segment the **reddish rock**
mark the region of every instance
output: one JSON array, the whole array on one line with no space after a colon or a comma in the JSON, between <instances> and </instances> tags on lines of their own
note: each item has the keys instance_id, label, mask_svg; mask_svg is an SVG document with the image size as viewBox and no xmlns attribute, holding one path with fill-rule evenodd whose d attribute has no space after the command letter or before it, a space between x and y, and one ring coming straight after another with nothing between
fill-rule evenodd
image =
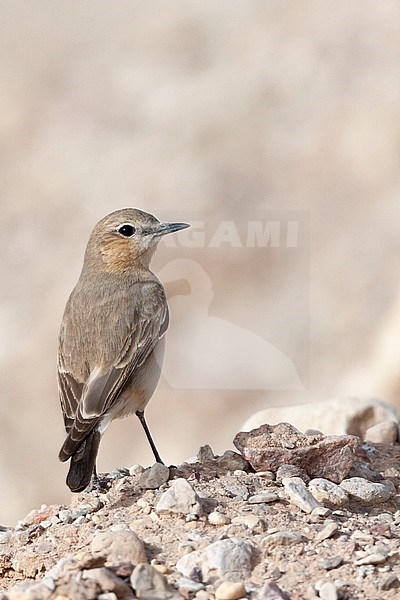
<instances>
[{"instance_id":1,"label":"reddish rock","mask_svg":"<svg viewBox=\"0 0 400 600\"><path fill-rule=\"evenodd\" d=\"M350 469L357 459L356 455L360 443L358 438L350 435L332 436L325 436L321 434L306 435L301 433L294 427L287 423L281 423L271 426L266 424L249 432L239 432L234 439L235 446L256 471L270 470L276 473L279 467L284 464L294 465L305 470L311 478L321 477L339 484L347 476Z\"/></svg>"}]
</instances>

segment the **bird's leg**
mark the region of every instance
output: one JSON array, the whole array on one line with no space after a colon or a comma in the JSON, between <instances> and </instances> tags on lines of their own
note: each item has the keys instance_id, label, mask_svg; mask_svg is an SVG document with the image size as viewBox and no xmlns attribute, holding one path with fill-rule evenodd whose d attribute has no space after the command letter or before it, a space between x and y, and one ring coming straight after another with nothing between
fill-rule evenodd
<instances>
[{"instance_id":1,"label":"bird's leg","mask_svg":"<svg viewBox=\"0 0 400 600\"><path fill-rule=\"evenodd\" d=\"M84 492L88 493L94 491L101 492L99 493L104 493L104 490L102 486L98 477L96 465L95 463L91 477L90 482L86 488L85 488Z\"/></svg>"},{"instance_id":2,"label":"bird's leg","mask_svg":"<svg viewBox=\"0 0 400 600\"><path fill-rule=\"evenodd\" d=\"M154 455L155 459L157 463L164 464L159 454L151 435L144 416L144 412L142 411L136 411L136 414L140 421L146 434L148 440Z\"/></svg>"}]
</instances>

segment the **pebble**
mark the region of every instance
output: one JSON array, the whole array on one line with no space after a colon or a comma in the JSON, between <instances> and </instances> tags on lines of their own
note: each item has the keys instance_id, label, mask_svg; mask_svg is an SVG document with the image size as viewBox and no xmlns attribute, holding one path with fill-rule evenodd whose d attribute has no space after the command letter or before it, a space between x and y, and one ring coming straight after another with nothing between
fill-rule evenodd
<instances>
[{"instance_id":1,"label":"pebble","mask_svg":"<svg viewBox=\"0 0 400 600\"><path fill-rule=\"evenodd\" d=\"M317 544L323 541L332 537L337 533L339 529L337 523L336 523L332 521L328 523L327 523L324 528L320 531L319 531L315 537L315 541Z\"/></svg>"},{"instance_id":2,"label":"pebble","mask_svg":"<svg viewBox=\"0 0 400 600\"><path fill-rule=\"evenodd\" d=\"M380 585L380 589L387 591L391 589L398 588L400 587L400 582L398 578L395 574L391 574L386 578L384 580Z\"/></svg>"},{"instance_id":3,"label":"pebble","mask_svg":"<svg viewBox=\"0 0 400 600\"><path fill-rule=\"evenodd\" d=\"M340 556L336 556L330 558L324 559L320 562L320 566L325 570L329 571L335 569L340 566L343 562L343 558Z\"/></svg>"},{"instance_id":4,"label":"pebble","mask_svg":"<svg viewBox=\"0 0 400 600\"><path fill-rule=\"evenodd\" d=\"M142 465L138 464L133 464L129 469L129 475L132 476L136 476L141 475L144 471L144 469Z\"/></svg>"},{"instance_id":5,"label":"pebble","mask_svg":"<svg viewBox=\"0 0 400 600\"><path fill-rule=\"evenodd\" d=\"M3 531L1 532L0 533L0 544L7 544L10 540L12 536L10 531Z\"/></svg>"},{"instance_id":6,"label":"pebble","mask_svg":"<svg viewBox=\"0 0 400 600\"><path fill-rule=\"evenodd\" d=\"M260 600L287 600L288 596L283 592L279 586L274 583L266 583L261 590L257 598Z\"/></svg>"},{"instance_id":7,"label":"pebble","mask_svg":"<svg viewBox=\"0 0 400 600\"><path fill-rule=\"evenodd\" d=\"M168 573L168 568L165 564L159 563L156 562L154 558L151 562L151 566L152 566L159 572L164 575ZM160 540L161 542L161 537Z\"/></svg>"},{"instance_id":8,"label":"pebble","mask_svg":"<svg viewBox=\"0 0 400 600\"><path fill-rule=\"evenodd\" d=\"M250 467L249 463L242 455L237 453L232 450L226 450L223 455L216 458L216 461L219 467L231 471L239 470L244 471L248 471Z\"/></svg>"},{"instance_id":9,"label":"pebble","mask_svg":"<svg viewBox=\"0 0 400 600\"><path fill-rule=\"evenodd\" d=\"M178 478L172 482L170 488L163 493L156 506L155 510L160 513L165 513L167 512L186 515L190 514L200 516L203 512L199 498L188 481L183 478Z\"/></svg>"},{"instance_id":10,"label":"pebble","mask_svg":"<svg viewBox=\"0 0 400 600\"><path fill-rule=\"evenodd\" d=\"M398 425L392 421L384 421L372 426L365 431L364 440L373 443L394 444L396 441L398 433Z\"/></svg>"},{"instance_id":11,"label":"pebble","mask_svg":"<svg viewBox=\"0 0 400 600\"><path fill-rule=\"evenodd\" d=\"M253 504L270 503L279 500L279 495L273 492L263 492L249 497L247 501L249 504Z\"/></svg>"},{"instance_id":12,"label":"pebble","mask_svg":"<svg viewBox=\"0 0 400 600\"><path fill-rule=\"evenodd\" d=\"M387 557L387 555L382 553L373 553L357 560L355 564L358 566L367 565L375 565L380 564L386 561Z\"/></svg>"},{"instance_id":13,"label":"pebble","mask_svg":"<svg viewBox=\"0 0 400 600\"><path fill-rule=\"evenodd\" d=\"M248 515L240 515L232 519L232 524L239 525L243 525L247 527L249 529L253 529L256 527L260 524L260 518L255 515L250 514Z\"/></svg>"},{"instance_id":14,"label":"pebble","mask_svg":"<svg viewBox=\"0 0 400 600\"><path fill-rule=\"evenodd\" d=\"M342 579L335 579L334 583L338 590L345 590L346 588L350 586L350 584L346 581Z\"/></svg>"},{"instance_id":15,"label":"pebble","mask_svg":"<svg viewBox=\"0 0 400 600\"><path fill-rule=\"evenodd\" d=\"M135 568L130 578L132 587L134 590L137 598L141 600L182 600L182 595L169 585L166 577L151 566L147 564L138 564Z\"/></svg>"},{"instance_id":16,"label":"pebble","mask_svg":"<svg viewBox=\"0 0 400 600\"><path fill-rule=\"evenodd\" d=\"M83 580L88 579L96 581L102 590L116 594L117 598L132 598L132 591L128 585L123 580L108 569L104 567L82 570L81 575Z\"/></svg>"},{"instance_id":17,"label":"pebble","mask_svg":"<svg viewBox=\"0 0 400 600\"><path fill-rule=\"evenodd\" d=\"M196 454L194 455L193 455L184 460L184 463L187 464L191 465L192 464L197 464L195 463L199 462L197 454Z\"/></svg>"},{"instance_id":18,"label":"pebble","mask_svg":"<svg viewBox=\"0 0 400 600\"><path fill-rule=\"evenodd\" d=\"M275 474L271 471L257 471L255 474L256 476L261 477L266 480L269 481L274 481L275 479Z\"/></svg>"},{"instance_id":19,"label":"pebble","mask_svg":"<svg viewBox=\"0 0 400 600\"><path fill-rule=\"evenodd\" d=\"M150 469L145 470L140 476L137 483L137 487L144 489L158 489L162 485L167 482L170 476L169 468L165 465L159 463L155 463Z\"/></svg>"},{"instance_id":20,"label":"pebble","mask_svg":"<svg viewBox=\"0 0 400 600\"><path fill-rule=\"evenodd\" d=\"M190 577L194 569L196 570L200 569L205 580L211 577L218 577L222 579L236 582L241 581L250 576L252 568L251 563L253 548L248 542L235 537L231 537L213 543L208 546L202 551L198 550L185 555L177 562L176 567L179 572L186 577Z\"/></svg>"},{"instance_id":21,"label":"pebble","mask_svg":"<svg viewBox=\"0 0 400 600\"><path fill-rule=\"evenodd\" d=\"M206 463L214 460L214 454L212 449L210 445L206 444L206 445L200 447L200 448L197 454L198 461L204 464Z\"/></svg>"},{"instance_id":22,"label":"pebble","mask_svg":"<svg viewBox=\"0 0 400 600\"><path fill-rule=\"evenodd\" d=\"M306 541L306 538L300 533L296 531L289 530L285 531L278 531L274 533L269 534L264 538L262 543L266 545L271 547L292 545L300 543Z\"/></svg>"},{"instance_id":23,"label":"pebble","mask_svg":"<svg viewBox=\"0 0 400 600\"><path fill-rule=\"evenodd\" d=\"M220 584L216 590L215 595L216 600L239 600L246 595L246 590L244 584L241 582L237 582L225 581L221 584Z\"/></svg>"},{"instance_id":24,"label":"pebble","mask_svg":"<svg viewBox=\"0 0 400 600\"><path fill-rule=\"evenodd\" d=\"M276 480L283 483L283 479L295 477L301 478L302 482L308 483L311 480L307 473L304 469L298 466L290 464L283 464L277 469L276 476Z\"/></svg>"},{"instance_id":25,"label":"pebble","mask_svg":"<svg viewBox=\"0 0 400 600\"><path fill-rule=\"evenodd\" d=\"M225 487L225 490L230 497L237 501L247 500L249 496L249 493L247 487L243 484L238 484L230 485Z\"/></svg>"},{"instance_id":26,"label":"pebble","mask_svg":"<svg viewBox=\"0 0 400 600\"><path fill-rule=\"evenodd\" d=\"M311 512L311 516L316 517L326 517L332 514L332 512L329 508L322 506L317 506L319 507L315 507Z\"/></svg>"},{"instance_id":27,"label":"pebble","mask_svg":"<svg viewBox=\"0 0 400 600\"><path fill-rule=\"evenodd\" d=\"M321 506L322 505L318 502L307 488L304 483L296 483L290 482L285 485L285 494L290 501L304 512L310 514L314 508Z\"/></svg>"},{"instance_id":28,"label":"pebble","mask_svg":"<svg viewBox=\"0 0 400 600\"><path fill-rule=\"evenodd\" d=\"M338 600L339 596L338 595L338 591L334 583L330 582L324 582L319 589L319 597L323 600Z\"/></svg>"},{"instance_id":29,"label":"pebble","mask_svg":"<svg viewBox=\"0 0 400 600\"><path fill-rule=\"evenodd\" d=\"M63 509L64 510L60 510L58 514L58 518L61 519L59 520L65 523L71 523L73 520L72 512L71 510Z\"/></svg>"},{"instance_id":30,"label":"pebble","mask_svg":"<svg viewBox=\"0 0 400 600\"><path fill-rule=\"evenodd\" d=\"M336 508L348 504L349 500L347 492L340 486L332 482L322 478L315 478L309 482L308 487L309 490L317 501L329 507Z\"/></svg>"},{"instance_id":31,"label":"pebble","mask_svg":"<svg viewBox=\"0 0 400 600\"><path fill-rule=\"evenodd\" d=\"M353 500L366 503L364 504L372 505L387 501L395 494L395 488L392 482L387 480L380 483L371 482L359 477L353 477L342 481L340 485L350 495Z\"/></svg>"},{"instance_id":32,"label":"pebble","mask_svg":"<svg viewBox=\"0 0 400 600\"><path fill-rule=\"evenodd\" d=\"M228 516L217 511L213 511L215 512L211 512L208 516L208 522L213 525L220 526L226 525L231 523L231 519Z\"/></svg>"},{"instance_id":33,"label":"pebble","mask_svg":"<svg viewBox=\"0 0 400 600\"><path fill-rule=\"evenodd\" d=\"M131 562L132 564L147 563L147 558L143 543L137 535L137 534L130 530L126 529L125 530L101 532L94 537L91 544L91 551L94 557L106 557L108 564L116 564L119 562Z\"/></svg>"},{"instance_id":34,"label":"pebble","mask_svg":"<svg viewBox=\"0 0 400 600\"><path fill-rule=\"evenodd\" d=\"M78 517L73 521L74 525L78 526L82 524L87 521L87 517L82 515Z\"/></svg>"},{"instance_id":35,"label":"pebble","mask_svg":"<svg viewBox=\"0 0 400 600\"><path fill-rule=\"evenodd\" d=\"M204 584L200 582L197 582L192 579L188 578L183 578L179 580L178 580L176 584L176 585L180 591L185 592L192 593L194 594L204 589Z\"/></svg>"},{"instance_id":36,"label":"pebble","mask_svg":"<svg viewBox=\"0 0 400 600\"><path fill-rule=\"evenodd\" d=\"M114 480L120 479L128 475L129 475L129 470L126 468L122 467L110 472L107 476L107 480L111 481Z\"/></svg>"},{"instance_id":37,"label":"pebble","mask_svg":"<svg viewBox=\"0 0 400 600\"><path fill-rule=\"evenodd\" d=\"M211 596L209 594L206 590L200 590L200 591L196 593L195 598L198 600L211 600Z\"/></svg>"}]
</instances>

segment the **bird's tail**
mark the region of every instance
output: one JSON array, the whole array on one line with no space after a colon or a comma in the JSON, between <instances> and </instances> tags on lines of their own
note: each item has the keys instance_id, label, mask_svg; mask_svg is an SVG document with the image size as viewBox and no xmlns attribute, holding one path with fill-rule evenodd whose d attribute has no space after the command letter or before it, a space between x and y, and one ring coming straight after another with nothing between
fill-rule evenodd
<instances>
[{"instance_id":1,"label":"bird's tail","mask_svg":"<svg viewBox=\"0 0 400 600\"><path fill-rule=\"evenodd\" d=\"M68 486L72 492L79 492L85 489L90 483L92 474L94 473L96 461L101 435L99 431L92 430L82 443L78 448L75 453L71 455L71 459L70 466L66 481Z\"/></svg>"}]
</instances>

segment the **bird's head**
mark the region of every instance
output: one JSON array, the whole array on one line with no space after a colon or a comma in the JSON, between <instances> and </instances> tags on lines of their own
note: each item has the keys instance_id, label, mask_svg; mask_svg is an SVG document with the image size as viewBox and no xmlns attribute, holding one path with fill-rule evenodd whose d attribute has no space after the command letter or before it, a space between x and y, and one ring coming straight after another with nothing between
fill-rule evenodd
<instances>
[{"instance_id":1,"label":"bird's head","mask_svg":"<svg viewBox=\"0 0 400 600\"><path fill-rule=\"evenodd\" d=\"M112 212L97 223L90 236L85 255L85 263L96 264L107 270L116 272L126 270L138 263L148 266L159 241L165 235L189 227L186 223L162 223L155 216L137 209L127 208Z\"/></svg>"}]
</instances>

